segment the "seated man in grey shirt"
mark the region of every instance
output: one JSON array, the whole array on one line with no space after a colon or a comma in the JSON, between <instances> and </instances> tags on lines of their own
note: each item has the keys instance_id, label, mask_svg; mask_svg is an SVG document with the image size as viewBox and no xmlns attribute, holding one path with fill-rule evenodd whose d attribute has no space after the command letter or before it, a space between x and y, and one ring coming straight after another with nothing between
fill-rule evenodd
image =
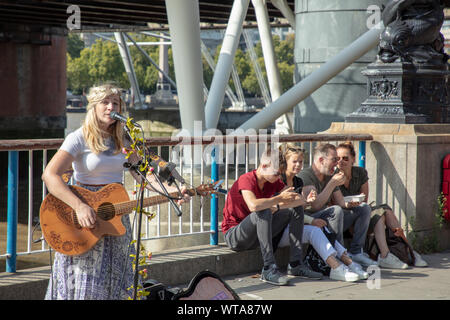
<instances>
[{"instance_id":1,"label":"seated man in grey shirt","mask_svg":"<svg viewBox=\"0 0 450 320\"><path fill-rule=\"evenodd\" d=\"M353 236L349 250L349 254L351 259L365 266L378 264L369 258L367 254L363 253L362 249L364 245L367 231L369 226L371 209L366 203L361 204L357 203L346 203L339 187L345 182L345 177L343 172L334 174L335 167L338 162L337 154L335 146L331 144L321 144L314 150L313 163L311 167L303 170L297 175L303 180L304 188L303 190L307 195L313 188L317 193L316 201L312 202L311 207L305 211L305 220L308 221L306 215L308 214L315 219L321 219L316 221L315 225L322 227L328 225L337 235L337 239L340 243L344 243L343 238L343 232L347 230L354 224ZM328 207L329 202L337 204Z\"/></svg>"}]
</instances>

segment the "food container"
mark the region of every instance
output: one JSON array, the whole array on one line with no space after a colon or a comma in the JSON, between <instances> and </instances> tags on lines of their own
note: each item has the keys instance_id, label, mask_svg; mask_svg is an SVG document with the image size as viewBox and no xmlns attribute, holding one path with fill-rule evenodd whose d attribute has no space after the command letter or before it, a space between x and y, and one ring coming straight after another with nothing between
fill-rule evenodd
<instances>
[{"instance_id":1,"label":"food container","mask_svg":"<svg viewBox=\"0 0 450 320\"><path fill-rule=\"evenodd\" d=\"M363 202L365 198L365 195L363 194L358 195L346 196L344 198L345 203L346 202Z\"/></svg>"}]
</instances>

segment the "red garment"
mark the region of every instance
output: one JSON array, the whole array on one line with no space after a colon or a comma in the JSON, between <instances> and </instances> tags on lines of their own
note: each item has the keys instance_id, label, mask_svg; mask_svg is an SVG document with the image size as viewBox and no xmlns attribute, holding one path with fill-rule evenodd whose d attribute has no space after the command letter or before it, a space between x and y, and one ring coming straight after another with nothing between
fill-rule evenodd
<instances>
[{"instance_id":1,"label":"red garment","mask_svg":"<svg viewBox=\"0 0 450 320\"><path fill-rule=\"evenodd\" d=\"M270 198L285 187L284 183L279 178L275 183L266 182L263 187L263 190L260 190L257 183L256 170L253 170L239 177L228 192L223 212L222 231L225 234L227 230L239 224L245 217L251 213L246 204L240 191L243 190L248 190L253 192L257 199L264 198Z\"/></svg>"}]
</instances>

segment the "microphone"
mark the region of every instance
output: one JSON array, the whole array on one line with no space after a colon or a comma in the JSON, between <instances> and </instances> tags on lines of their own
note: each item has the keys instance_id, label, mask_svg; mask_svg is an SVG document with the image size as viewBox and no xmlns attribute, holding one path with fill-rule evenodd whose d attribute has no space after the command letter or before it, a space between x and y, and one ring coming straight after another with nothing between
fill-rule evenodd
<instances>
[{"instance_id":1,"label":"microphone","mask_svg":"<svg viewBox=\"0 0 450 320\"><path fill-rule=\"evenodd\" d=\"M128 118L122 115L115 111L111 111L109 115L111 119L116 120L122 122L126 124L128 120ZM131 120L131 123L135 126L141 126L138 123L133 120Z\"/></svg>"},{"instance_id":2,"label":"microphone","mask_svg":"<svg viewBox=\"0 0 450 320\"><path fill-rule=\"evenodd\" d=\"M177 166L173 163L164 161L163 159L159 157L156 153L152 152L148 147L147 151L151 160L150 165L154 167L160 167L159 176L162 181L168 181L169 185L172 183L172 177L184 185L185 181L175 168ZM111 111L109 115L111 119L119 121L127 124L128 118L122 115L115 111ZM136 126L141 127L138 123L132 120L131 119L131 123Z\"/></svg>"},{"instance_id":3,"label":"microphone","mask_svg":"<svg viewBox=\"0 0 450 320\"><path fill-rule=\"evenodd\" d=\"M162 181L168 181L170 186L170 184L171 176L182 184L186 183L185 182L185 181L175 168L177 166L173 163L164 161L160 156L153 152L148 148L147 149L148 153L151 160L150 165L153 166L158 167L160 168L159 175Z\"/></svg>"}]
</instances>

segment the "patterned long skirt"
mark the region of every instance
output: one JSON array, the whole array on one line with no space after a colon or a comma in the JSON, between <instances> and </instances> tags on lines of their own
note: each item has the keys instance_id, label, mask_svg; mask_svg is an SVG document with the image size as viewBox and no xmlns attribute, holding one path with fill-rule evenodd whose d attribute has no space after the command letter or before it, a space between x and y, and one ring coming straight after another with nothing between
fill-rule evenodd
<instances>
[{"instance_id":1,"label":"patterned long skirt","mask_svg":"<svg viewBox=\"0 0 450 320\"><path fill-rule=\"evenodd\" d=\"M109 236L103 237L90 251L78 256L70 256L55 252L55 256L51 275L45 298L47 300L122 300L133 296L133 289L128 289L133 285L134 279L134 274L130 254L136 254L135 245L131 245L132 237L129 215L124 215L121 220L126 229L126 234L120 237L114 236ZM92 191L97 191L102 187L82 186Z\"/></svg>"}]
</instances>

